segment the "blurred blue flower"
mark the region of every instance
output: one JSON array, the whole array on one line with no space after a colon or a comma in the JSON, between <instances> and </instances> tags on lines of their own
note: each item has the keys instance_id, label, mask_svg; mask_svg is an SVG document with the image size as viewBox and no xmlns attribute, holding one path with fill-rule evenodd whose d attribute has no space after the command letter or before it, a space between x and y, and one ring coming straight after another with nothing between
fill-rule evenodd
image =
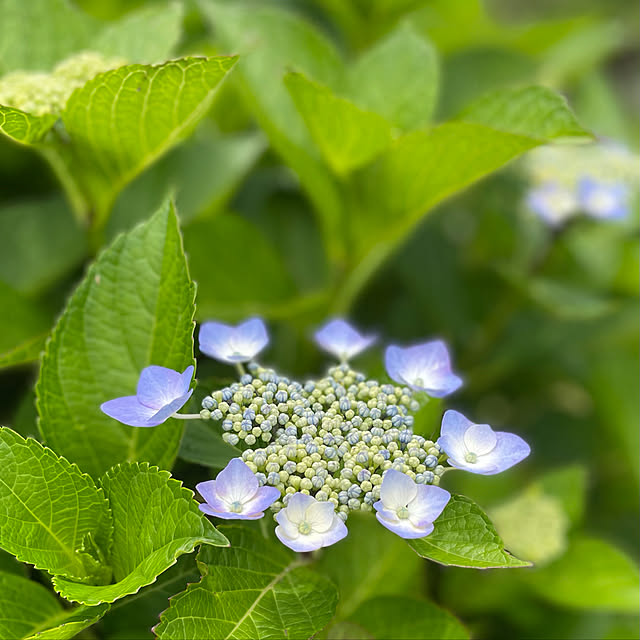
<instances>
[{"instance_id":1,"label":"blurred blue flower","mask_svg":"<svg viewBox=\"0 0 640 640\"><path fill-rule=\"evenodd\" d=\"M626 217L629 211L629 190L627 186L621 183L611 183L595 180L590 177L583 177L578 183L578 197L581 209L588 215L595 218L604 220L609 219L620 219Z\"/></svg>"},{"instance_id":2,"label":"blurred blue flower","mask_svg":"<svg viewBox=\"0 0 640 640\"><path fill-rule=\"evenodd\" d=\"M309 495L298 492L291 496L285 508L278 512L275 517L278 524L275 530L275 534L283 544L295 551L306 552L329 546L346 537L348 530L341 518L335 512L335 508L332 502L321 502Z\"/></svg>"},{"instance_id":3,"label":"blurred blue flower","mask_svg":"<svg viewBox=\"0 0 640 640\"><path fill-rule=\"evenodd\" d=\"M374 334L366 335L361 334L348 323L341 319L335 319L328 322L315 333L315 340L321 348L335 356L342 361L345 362L354 357L374 343L377 338Z\"/></svg>"},{"instance_id":4,"label":"blurred blue flower","mask_svg":"<svg viewBox=\"0 0 640 640\"><path fill-rule=\"evenodd\" d=\"M270 486L261 486L258 479L247 465L239 457L231 460L215 479L197 484L196 489L206 502L198 506L203 513L223 519L232 519L253 520L262 518L265 510L280 498L280 492L277 488Z\"/></svg>"},{"instance_id":5,"label":"blurred blue flower","mask_svg":"<svg viewBox=\"0 0 640 640\"><path fill-rule=\"evenodd\" d=\"M453 467L484 475L491 475L499 473L513 466L528 456L530 452L530 447L524 440L515 434L503 432L494 432L488 424L474 424L457 411L449 410L443 415L441 434L438 443L449 458L448 462Z\"/></svg>"},{"instance_id":6,"label":"blurred blue flower","mask_svg":"<svg viewBox=\"0 0 640 640\"><path fill-rule=\"evenodd\" d=\"M442 512L450 499L450 493L438 486L418 484L406 474L390 468L384 475L380 491L380 500L373 504L378 521L384 526L401 537L408 539L421 538L430 534L434 528L433 523Z\"/></svg>"},{"instance_id":7,"label":"blurred blue flower","mask_svg":"<svg viewBox=\"0 0 640 640\"><path fill-rule=\"evenodd\" d=\"M252 318L235 327L212 321L206 322L201 325L199 333L199 348L205 354L217 360L231 364L247 362L253 359L268 344L269 340L266 328L262 320L258 318Z\"/></svg>"},{"instance_id":8,"label":"blurred blue flower","mask_svg":"<svg viewBox=\"0 0 640 640\"><path fill-rule=\"evenodd\" d=\"M439 340L404 348L389 345L385 354L385 364L388 375L397 382L404 384L417 391L426 391L430 396L440 398L450 394L459 388L462 384L462 380L451 371L450 357L445 343Z\"/></svg>"},{"instance_id":9,"label":"blurred blue flower","mask_svg":"<svg viewBox=\"0 0 640 640\"><path fill-rule=\"evenodd\" d=\"M117 398L103 403L100 408L107 415L129 426L142 427L153 427L165 422L169 417L185 405L193 391L189 389L195 368L189 365L182 374L161 366L151 365L142 370L137 385L136 395Z\"/></svg>"},{"instance_id":10,"label":"blurred blue flower","mask_svg":"<svg viewBox=\"0 0 640 640\"><path fill-rule=\"evenodd\" d=\"M580 205L573 189L568 188L555 182L547 181L529 190L526 197L527 206L547 223L552 226L557 226L562 224L578 212Z\"/></svg>"}]
</instances>

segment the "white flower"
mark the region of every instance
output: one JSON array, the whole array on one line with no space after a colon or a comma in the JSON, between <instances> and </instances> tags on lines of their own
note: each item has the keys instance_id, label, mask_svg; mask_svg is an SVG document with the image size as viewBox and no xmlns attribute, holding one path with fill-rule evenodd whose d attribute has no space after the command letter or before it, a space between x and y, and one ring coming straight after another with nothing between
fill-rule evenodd
<instances>
[{"instance_id":1,"label":"white flower","mask_svg":"<svg viewBox=\"0 0 640 640\"><path fill-rule=\"evenodd\" d=\"M253 359L268 344L269 340L265 325L260 318L252 318L235 327L212 321L203 323L200 328L199 337L199 348L205 354L215 359L231 364L247 362Z\"/></svg>"},{"instance_id":2,"label":"white flower","mask_svg":"<svg viewBox=\"0 0 640 640\"><path fill-rule=\"evenodd\" d=\"M438 486L418 484L405 474L393 469L389 469L384 476L380 491L380 500L373 505L377 512L376 517L381 524L401 537L408 539L421 538L431 533L434 528L433 522L443 511L450 498L450 493Z\"/></svg>"},{"instance_id":3,"label":"white flower","mask_svg":"<svg viewBox=\"0 0 640 640\"><path fill-rule=\"evenodd\" d=\"M335 319L330 321L321 328L315 334L315 340L320 347L345 362L370 346L376 340L377 336L373 335L365 335L361 334L348 323L341 319Z\"/></svg>"},{"instance_id":4,"label":"white flower","mask_svg":"<svg viewBox=\"0 0 640 640\"><path fill-rule=\"evenodd\" d=\"M343 521L337 516L333 503L329 502L321 502L308 495L299 492L292 495L285 508L278 512L276 518L278 525L275 530L276 535L283 544L295 551L306 552L332 545L345 537L348 533L347 528Z\"/></svg>"}]
</instances>

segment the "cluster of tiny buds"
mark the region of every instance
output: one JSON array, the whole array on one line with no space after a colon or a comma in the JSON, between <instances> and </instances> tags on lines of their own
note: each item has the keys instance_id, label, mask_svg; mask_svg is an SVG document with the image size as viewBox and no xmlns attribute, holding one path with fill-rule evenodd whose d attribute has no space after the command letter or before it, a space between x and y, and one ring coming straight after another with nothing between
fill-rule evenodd
<instances>
[{"instance_id":1,"label":"cluster of tiny buds","mask_svg":"<svg viewBox=\"0 0 640 640\"><path fill-rule=\"evenodd\" d=\"M330 369L326 378L301 384L250 362L247 373L239 381L204 398L200 415L204 419L221 421L224 441L243 448L242 458L261 483L277 487L283 497L270 507L276 513L286 505L290 496L300 491L322 501L332 501L341 519L346 520L349 511L358 510L371 511L373 503L379 500L383 473L390 468L406 474L420 484L439 484L446 458L438 444L413 433L413 413L420 407L410 388L370 380L343 364Z\"/></svg>"}]
</instances>

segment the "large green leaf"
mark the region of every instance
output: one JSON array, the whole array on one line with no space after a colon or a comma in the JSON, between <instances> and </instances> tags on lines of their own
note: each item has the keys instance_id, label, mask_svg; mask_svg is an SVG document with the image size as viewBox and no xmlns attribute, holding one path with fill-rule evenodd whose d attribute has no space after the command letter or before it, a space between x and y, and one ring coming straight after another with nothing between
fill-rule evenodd
<instances>
[{"instance_id":1,"label":"large green leaf","mask_svg":"<svg viewBox=\"0 0 640 640\"><path fill-rule=\"evenodd\" d=\"M337 616L341 619L348 619L367 599L380 595L407 595L416 589L420 582L419 578L424 568L422 561L409 549L403 540L380 525L378 521L370 514L351 513L348 522L349 536L340 544L326 548L318 561L318 569L336 583L341 596L338 605Z\"/></svg>"},{"instance_id":2,"label":"large green leaf","mask_svg":"<svg viewBox=\"0 0 640 640\"><path fill-rule=\"evenodd\" d=\"M223 551L211 548L202 549L198 558L204 576L200 582L189 586L186 591L172 598L170 607L162 614L160 623L155 629L158 638L206 637L231 639L252 638L285 638L305 640L321 630L333 616L337 600L336 589L329 580L305 567L305 561L274 541L268 541L257 531L238 526L226 526L220 528L231 540L231 549Z\"/></svg>"},{"instance_id":3,"label":"large green leaf","mask_svg":"<svg viewBox=\"0 0 640 640\"><path fill-rule=\"evenodd\" d=\"M26 298L20 293L0 280L0 308L5 309L10 309L12 313L3 313L0 317L0 369L37 360L47 338L51 321L50 313L37 304Z\"/></svg>"},{"instance_id":4,"label":"large green leaf","mask_svg":"<svg viewBox=\"0 0 640 640\"><path fill-rule=\"evenodd\" d=\"M615 611L632 614L638 614L638 593L640 586L638 567L635 561L623 552L605 541L593 538L579 537L571 542L567 553L550 565L540 570L529 572L524 577L540 596L556 605L593 610Z\"/></svg>"},{"instance_id":5,"label":"large green leaf","mask_svg":"<svg viewBox=\"0 0 640 640\"><path fill-rule=\"evenodd\" d=\"M85 234L74 217L67 204L60 196L46 199L22 201L0 208L0 278L19 291L30 295L41 292L82 262L87 250Z\"/></svg>"},{"instance_id":6,"label":"large green leaf","mask_svg":"<svg viewBox=\"0 0 640 640\"><path fill-rule=\"evenodd\" d=\"M365 601L350 617L348 621L367 631L376 640L438 640L464 640L470 637L462 623L449 613L431 602L411 597L381 596Z\"/></svg>"},{"instance_id":7,"label":"large green leaf","mask_svg":"<svg viewBox=\"0 0 640 640\"><path fill-rule=\"evenodd\" d=\"M348 69L348 93L356 103L383 116L396 127L403 130L408 130L424 126L429 123L435 106L438 93L438 66L435 52L431 44L405 24L396 28L367 51Z\"/></svg>"},{"instance_id":8,"label":"large green leaf","mask_svg":"<svg viewBox=\"0 0 640 640\"><path fill-rule=\"evenodd\" d=\"M196 420L188 422L180 446L179 455L181 459L207 467L222 469L232 459L242 454L240 450L224 442L218 426L206 421Z\"/></svg>"},{"instance_id":9,"label":"large green leaf","mask_svg":"<svg viewBox=\"0 0 640 640\"><path fill-rule=\"evenodd\" d=\"M452 495L451 499L435 523L434 531L426 537L411 541L409 544L413 550L421 556L444 565L483 569L490 568L513 568L530 566L530 563L518 559L505 550L503 542L485 513L471 500L464 496Z\"/></svg>"},{"instance_id":10,"label":"large green leaf","mask_svg":"<svg viewBox=\"0 0 640 640\"><path fill-rule=\"evenodd\" d=\"M427 130L413 132L399 138L392 147L373 164L358 173L358 198L360 205L351 217L353 228L360 232L354 235L359 255L365 255L375 247L377 252L392 250L427 212L442 200L495 170L527 150L556 138L578 137L584 139L589 134L580 128L562 97L542 87L529 87L518 91L508 90L494 92L466 110L458 119Z\"/></svg>"},{"instance_id":11,"label":"large green leaf","mask_svg":"<svg viewBox=\"0 0 640 640\"><path fill-rule=\"evenodd\" d=\"M228 546L228 542L202 514L193 498L193 492L171 477L169 472L144 464L122 464L107 473L101 480L101 484L109 501L113 515L114 531L112 552L109 558L116 584L101 586L91 586L56 577L54 581L55 588L67 599L89 605L112 602L127 595L135 593L144 586L150 584L164 571L174 564L180 555L192 552L195 547L202 544Z\"/></svg>"},{"instance_id":12,"label":"large green leaf","mask_svg":"<svg viewBox=\"0 0 640 640\"><path fill-rule=\"evenodd\" d=\"M149 221L121 236L101 254L71 298L52 335L43 358L37 390L40 431L49 445L96 478L118 462L144 460L163 467L170 467L177 453L183 426L178 420L170 420L154 428L136 428L123 425L101 413L100 404L106 400L135 393L136 384L141 370L152 363L181 371L193 362L193 324L195 287L189 276L174 208L167 203Z\"/></svg>"},{"instance_id":13,"label":"large green leaf","mask_svg":"<svg viewBox=\"0 0 640 640\"><path fill-rule=\"evenodd\" d=\"M103 222L119 190L148 165L187 135L212 104L215 89L235 63L235 57L215 57L211 58L185 58L174 60L155 66L131 65L100 74L71 96L61 117L71 141L68 146L57 147L66 166L72 169L75 181L87 202L93 209L99 223Z\"/></svg>"},{"instance_id":14,"label":"large green leaf","mask_svg":"<svg viewBox=\"0 0 640 640\"><path fill-rule=\"evenodd\" d=\"M317 146L334 172L342 176L356 168L369 162L389 145L391 138L391 126L383 117L371 111L365 111L346 99L335 95L329 88L314 82L299 73L290 73L285 78L285 83Z\"/></svg>"},{"instance_id":15,"label":"large green leaf","mask_svg":"<svg viewBox=\"0 0 640 640\"><path fill-rule=\"evenodd\" d=\"M15 639L23 638L29 640L63 640L74 637L77 633L97 622L109 608L109 604L93 608L83 606L65 610L53 593L41 584L26 578L0 572L0 637Z\"/></svg>"},{"instance_id":16,"label":"large green leaf","mask_svg":"<svg viewBox=\"0 0 640 640\"><path fill-rule=\"evenodd\" d=\"M25 439L10 429L2 427L0 431L0 466L2 473L0 480L0 545L19 559L54 574L87 581L105 581L111 571L103 563L111 541L111 522L108 504L101 490L97 489L90 477L82 473L79 469L33 439Z\"/></svg>"}]
</instances>

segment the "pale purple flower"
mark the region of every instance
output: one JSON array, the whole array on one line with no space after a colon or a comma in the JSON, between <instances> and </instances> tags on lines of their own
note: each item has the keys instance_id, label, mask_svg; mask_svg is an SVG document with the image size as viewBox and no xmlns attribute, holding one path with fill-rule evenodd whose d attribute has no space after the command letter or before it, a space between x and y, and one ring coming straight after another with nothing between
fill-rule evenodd
<instances>
[{"instance_id":1,"label":"pale purple flower","mask_svg":"<svg viewBox=\"0 0 640 640\"><path fill-rule=\"evenodd\" d=\"M504 432L494 432L490 426L485 424L474 424L459 412L448 409L443 416L441 434L438 443L449 459L449 464L454 467L483 475L491 475L499 473L513 466L528 456L530 452L530 447L524 440L515 434Z\"/></svg>"},{"instance_id":2,"label":"pale purple flower","mask_svg":"<svg viewBox=\"0 0 640 640\"><path fill-rule=\"evenodd\" d=\"M107 401L101 405L101 410L107 415L127 425L137 427L153 427L165 422L169 417L183 407L191 396L193 390L189 389L195 368L189 365L182 374L171 369L155 365L151 365L142 370L138 382L135 396L126 396Z\"/></svg>"},{"instance_id":3,"label":"pale purple flower","mask_svg":"<svg viewBox=\"0 0 640 640\"><path fill-rule=\"evenodd\" d=\"M361 334L348 323L341 319L335 319L328 322L315 333L315 340L322 349L332 354L342 361L345 362L369 347L378 337L372 334L366 335Z\"/></svg>"},{"instance_id":4,"label":"pale purple flower","mask_svg":"<svg viewBox=\"0 0 640 640\"><path fill-rule=\"evenodd\" d=\"M380 491L380 500L373 504L378 521L385 527L403 538L410 539L421 538L430 534L434 528L434 522L444 509L451 497L449 492L437 486L431 485L418 484L407 475L396 470L390 468L384 475Z\"/></svg>"},{"instance_id":5,"label":"pale purple flower","mask_svg":"<svg viewBox=\"0 0 640 640\"><path fill-rule=\"evenodd\" d=\"M199 333L199 347L203 353L215 359L231 364L247 362L253 359L268 344L269 340L266 328L262 320L258 318L252 318L235 327L212 321L206 322L201 325Z\"/></svg>"},{"instance_id":6,"label":"pale purple flower","mask_svg":"<svg viewBox=\"0 0 640 640\"><path fill-rule=\"evenodd\" d=\"M601 220L612 219L620 219L626 217L629 211L629 190L626 185L619 183L609 183L596 180L589 177L583 177L578 184L578 196L581 208L587 215Z\"/></svg>"},{"instance_id":7,"label":"pale purple flower","mask_svg":"<svg viewBox=\"0 0 640 640\"><path fill-rule=\"evenodd\" d=\"M231 460L215 479L197 484L196 489L207 502L199 505L199 509L206 514L223 519L255 520L264 517L264 510L273 504L280 496L280 492L277 488L270 486L260 486L257 478L248 466L239 457Z\"/></svg>"},{"instance_id":8,"label":"pale purple flower","mask_svg":"<svg viewBox=\"0 0 640 640\"><path fill-rule=\"evenodd\" d=\"M289 499L286 507L277 513L276 518L278 525L275 530L275 534L283 544L295 551L306 552L329 546L346 537L348 531L346 526L339 516L335 513L335 508L332 502L321 502L310 496L299 492L292 495Z\"/></svg>"},{"instance_id":9,"label":"pale purple flower","mask_svg":"<svg viewBox=\"0 0 640 640\"><path fill-rule=\"evenodd\" d=\"M554 182L549 181L541 184L529 190L526 197L527 206L547 223L552 226L558 226L565 222L571 217L577 213L580 207L577 197L574 190Z\"/></svg>"},{"instance_id":10,"label":"pale purple flower","mask_svg":"<svg viewBox=\"0 0 640 640\"><path fill-rule=\"evenodd\" d=\"M405 348L390 345L385 352L385 364L388 375L395 381L408 386L414 390L427 392L430 396L440 398L450 394L459 388L462 384L462 380L452 372L448 350L444 342L437 340Z\"/></svg>"}]
</instances>

